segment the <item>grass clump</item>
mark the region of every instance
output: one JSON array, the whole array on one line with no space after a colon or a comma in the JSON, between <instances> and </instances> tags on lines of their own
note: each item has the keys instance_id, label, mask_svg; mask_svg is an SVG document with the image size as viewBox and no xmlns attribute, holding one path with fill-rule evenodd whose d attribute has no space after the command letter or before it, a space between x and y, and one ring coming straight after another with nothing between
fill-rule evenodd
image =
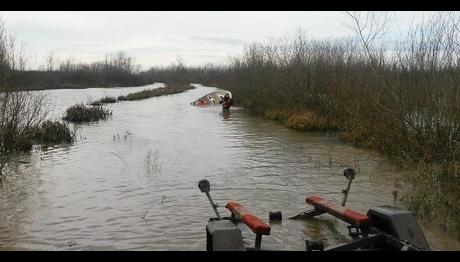
<instances>
[{"instance_id":1,"label":"grass clump","mask_svg":"<svg viewBox=\"0 0 460 262\"><path fill-rule=\"evenodd\" d=\"M90 103L90 105L95 106L100 106L104 104L112 103L116 103L117 101L118 100L114 97L107 96L105 97L104 97L100 99Z\"/></svg>"},{"instance_id":2,"label":"grass clump","mask_svg":"<svg viewBox=\"0 0 460 262\"><path fill-rule=\"evenodd\" d=\"M106 120L112 113L110 110L106 109L101 106L87 106L83 104L78 104L67 108L65 115L63 119L70 122L86 122L102 120Z\"/></svg>"},{"instance_id":3,"label":"grass clump","mask_svg":"<svg viewBox=\"0 0 460 262\"><path fill-rule=\"evenodd\" d=\"M106 97L100 99L99 102L103 104L112 103L116 103L117 101L115 97L106 96Z\"/></svg>"}]
</instances>

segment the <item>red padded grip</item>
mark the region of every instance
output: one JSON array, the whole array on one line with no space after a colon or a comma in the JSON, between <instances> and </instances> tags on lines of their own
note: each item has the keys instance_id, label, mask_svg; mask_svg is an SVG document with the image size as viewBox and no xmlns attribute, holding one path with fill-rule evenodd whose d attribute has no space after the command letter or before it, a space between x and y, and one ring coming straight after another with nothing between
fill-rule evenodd
<instances>
[{"instance_id":1,"label":"red padded grip","mask_svg":"<svg viewBox=\"0 0 460 262\"><path fill-rule=\"evenodd\" d=\"M269 235L270 233L271 227L259 218L252 214L243 206L238 203L234 202L228 202L226 206L226 208L230 210L233 214L249 227L255 234Z\"/></svg>"},{"instance_id":2,"label":"red padded grip","mask_svg":"<svg viewBox=\"0 0 460 262\"><path fill-rule=\"evenodd\" d=\"M314 195L306 197L306 202L311 205L318 209L326 212L343 220L347 222L358 226L366 223L370 223L371 219L367 216L347 208L345 208L337 204L328 201L319 196Z\"/></svg>"}]
</instances>

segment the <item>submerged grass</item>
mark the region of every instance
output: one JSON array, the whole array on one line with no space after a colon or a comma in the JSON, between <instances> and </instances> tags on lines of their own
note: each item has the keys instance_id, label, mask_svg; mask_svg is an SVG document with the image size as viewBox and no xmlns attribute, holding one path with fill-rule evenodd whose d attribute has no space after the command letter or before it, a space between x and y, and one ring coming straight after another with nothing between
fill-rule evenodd
<instances>
[{"instance_id":1,"label":"submerged grass","mask_svg":"<svg viewBox=\"0 0 460 262\"><path fill-rule=\"evenodd\" d=\"M88 122L93 121L104 120L108 118L112 113L110 110L106 109L101 106L87 106L83 104L78 104L67 108L65 115L63 119L70 122Z\"/></svg>"},{"instance_id":2,"label":"submerged grass","mask_svg":"<svg viewBox=\"0 0 460 262\"><path fill-rule=\"evenodd\" d=\"M118 100L114 97L107 96L105 97L104 97L100 99L90 103L90 105L95 106L100 106L104 104L112 103L116 103L117 101Z\"/></svg>"}]
</instances>

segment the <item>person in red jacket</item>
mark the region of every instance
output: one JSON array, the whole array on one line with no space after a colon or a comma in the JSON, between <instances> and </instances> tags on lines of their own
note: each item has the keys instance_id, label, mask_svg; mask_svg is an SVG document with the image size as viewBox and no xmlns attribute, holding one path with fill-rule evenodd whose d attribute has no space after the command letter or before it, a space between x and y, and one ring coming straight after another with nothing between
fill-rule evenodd
<instances>
[{"instance_id":1,"label":"person in red jacket","mask_svg":"<svg viewBox=\"0 0 460 262\"><path fill-rule=\"evenodd\" d=\"M233 104L233 100L230 96L229 93L226 93L222 99L219 103L222 104L222 108L225 109L229 109Z\"/></svg>"}]
</instances>

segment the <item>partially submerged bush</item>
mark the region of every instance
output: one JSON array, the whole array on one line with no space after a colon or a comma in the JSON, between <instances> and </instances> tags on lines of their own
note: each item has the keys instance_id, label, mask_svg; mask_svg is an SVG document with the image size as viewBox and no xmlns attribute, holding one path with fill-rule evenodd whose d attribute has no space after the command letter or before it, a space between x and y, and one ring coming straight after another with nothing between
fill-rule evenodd
<instances>
[{"instance_id":1,"label":"partially submerged bush","mask_svg":"<svg viewBox=\"0 0 460 262\"><path fill-rule=\"evenodd\" d=\"M56 121L46 120L48 121L43 122L41 126L34 131L34 137L38 143L47 145L65 143L72 143L75 138L75 131L73 131L69 128L68 124L62 122Z\"/></svg>"},{"instance_id":2,"label":"partially submerged bush","mask_svg":"<svg viewBox=\"0 0 460 262\"><path fill-rule=\"evenodd\" d=\"M11 124L6 124L8 125L3 126L0 136L1 144L0 151L2 155L11 154L18 152L26 152L32 148L32 141L33 135L32 128L28 127L24 128L18 128Z\"/></svg>"},{"instance_id":3,"label":"partially submerged bush","mask_svg":"<svg viewBox=\"0 0 460 262\"><path fill-rule=\"evenodd\" d=\"M108 118L112 113L110 110L106 109L101 106L87 106L83 104L78 104L68 108L64 117L63 118L64 120L72 122L87 122L91 121L104 120Z\"/></svg>"},{"instance_id":4,"label":"partially submerged bush","mask_svg":"<svg viewBox=\"0 0 460 262\"><path fill-rule=\"evenodd\" d=\"M3 148L8 148L8 151L2 149L2 153L1 157L11 157L20 153L31 151L33 144L40 144L44 147L51 145L62 144L69 144L73 142L75 138L75 130L71 130L67 124L57 121L46 120L39 125L32 126L21 129L16 129L12 127L4 129L0 137ZM7 162L2 162L0 170L0 179L2 174L2 170L6 163Z\"/></svg>"},{"instance_id":5,"label":"partially submerged bush","mask_svg":"<svg viewBox=\"0 0 460 262\"><path fill-rule=\"evenodd\" d=\"M4 89L3 90L0 82L0 177L4 174L3 170L6 165L12 161L15 161L15 156L20 153L29 151L32 147L33 135L31 131L34 127L38 126L46 117L47 112L46 95L26 91L24 92L16 92Z\"/></svg>"}]
</instances>

